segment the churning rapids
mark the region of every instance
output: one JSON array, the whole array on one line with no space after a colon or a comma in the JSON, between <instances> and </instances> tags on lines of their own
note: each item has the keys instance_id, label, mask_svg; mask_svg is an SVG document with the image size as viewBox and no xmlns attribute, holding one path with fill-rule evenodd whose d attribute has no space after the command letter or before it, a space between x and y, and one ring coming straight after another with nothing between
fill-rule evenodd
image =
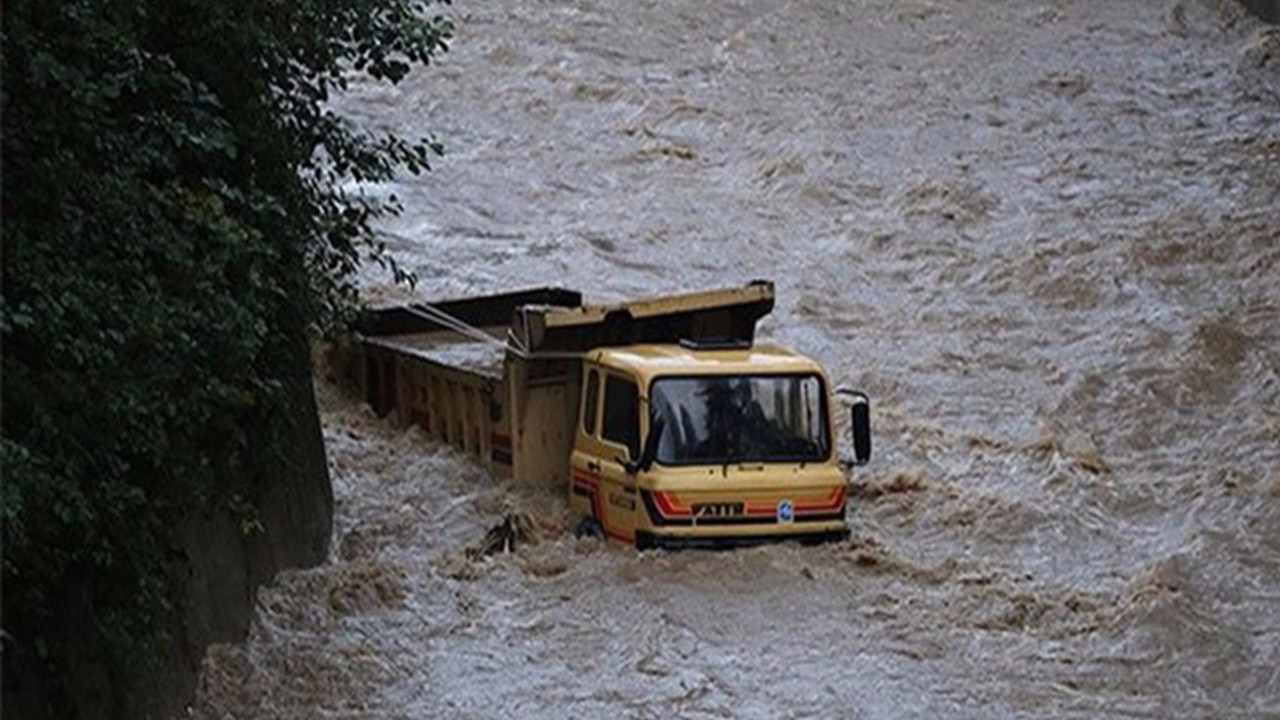
<instances>
[{"instance_id":1,"label":"churning rapids","mask_svg":"<svg viewBox=\"0 0 1280 720\"><path fill-rule=\"evenodd\" d=\"M458 36L449 55L396 88L359 84L339 108L369 130L437 134L449 150L431 174L369 189L399 196L407 211L384 225L394 253L421 277L417 292L431 299L559 283L602 301L775 279L780 301L761 333L823 360L837 381L872 395L877 457L852 479L851 541L813 549L784 545L724 553L634 553L567 535L562 489L502 485L458 455L373 415L317 377L338 510L330 563L283 574L262 591L247 643L210 648L193 713L198 718L1280 718L1280 35L1225 0L864 0L458 1ZM518 510L533 518L538 543L475 561L466 552L499 517ZM373 269L363 281L375 302L413 297Z\"/></svg>"}]
</instances>

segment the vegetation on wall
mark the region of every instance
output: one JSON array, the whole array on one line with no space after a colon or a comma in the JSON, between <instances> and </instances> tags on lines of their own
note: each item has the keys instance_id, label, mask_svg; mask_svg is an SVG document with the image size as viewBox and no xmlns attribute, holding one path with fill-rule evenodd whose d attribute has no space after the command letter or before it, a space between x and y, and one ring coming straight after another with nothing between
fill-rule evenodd
<instances>
[{"instance_id":1,"label":"vegetation on wall","mask_svg":"<svg viewBox=\"0 0 1280 720\"><path fill-rule=\"evenodd\" d=\"M212 499L252 448L271 450L273 432L289 421L278 359L296 348L300 329L321 327L344 315L354 299L352 271L370 256L387 262L369 221L395 208L344 190L348 181L378 181L400 171L421 172L440 147L431 140L361 134L333 114L326 102L355 72L393 83L446 48L453 27L422 0L10 0L3 12L3 184L2 433L3 629L45 651L40 634L60 593L87 596L96 628L124 658L157 641L152 618L170 603L163 570L173 550L173 527Z\"/></svg>"}]
</instances>

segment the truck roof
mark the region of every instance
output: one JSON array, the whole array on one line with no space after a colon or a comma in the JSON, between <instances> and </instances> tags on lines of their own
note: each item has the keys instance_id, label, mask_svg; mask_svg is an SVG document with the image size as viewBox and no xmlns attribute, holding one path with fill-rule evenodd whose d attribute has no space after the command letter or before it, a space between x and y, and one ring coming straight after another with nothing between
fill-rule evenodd
<instances>
[{"instance_id":1,"label":"truck roof","mask_svg":"<svg viewBox=\"0 0 1280 720\"><path fill-rule=\"evenodd\" d=\"M641 344L597 349L587 353L585 359L605 365L631 371L645 385L655 377L671 375L705 375L823 373L821 366L813 360L788 349L772 345L759 345L747 348L710 350L693 348L678 344Z\"/></svg>"},{"instance_id":2,"label":"truck roof","mask_svg":"<svg viewBox=\"0 0 1280 720\"><path fill-rule=\"evenodd\" d=\"M530 353L581 353L597 347L692 341L730 341L749 344L754 340L756 322L774 308L774 286L768 281L755 281L742 287L669 295L615 304L585 304L579 292L556 288L544 288L456 300L446 300L363 311L357 325L357 334L367 342L379 337L394 345L400 337L438 333L457 340L456 331L482 332L500 342L510 342L520 351Z\"/></svg>"}]
</instances>

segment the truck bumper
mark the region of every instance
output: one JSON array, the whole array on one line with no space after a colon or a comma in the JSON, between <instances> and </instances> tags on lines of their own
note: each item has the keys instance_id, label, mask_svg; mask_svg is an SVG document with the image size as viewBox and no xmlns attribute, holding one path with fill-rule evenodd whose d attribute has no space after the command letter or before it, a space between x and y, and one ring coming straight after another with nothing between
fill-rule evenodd
<instances>
[{"instance_id":1,"label":"truck bumper","mask_svg":"<svg viewBox=\"0 0 1280 720\"><path fill-rule=\"evenodd\" d=\"M851 533L846 527L840 529L801 533L701 536L656 534L648 531L636 531L635 546L638 550L658 549L670 550L685 549L725 549L756 545L795 541L808 545L846 541Z\"/></svg>"}]
</instances>

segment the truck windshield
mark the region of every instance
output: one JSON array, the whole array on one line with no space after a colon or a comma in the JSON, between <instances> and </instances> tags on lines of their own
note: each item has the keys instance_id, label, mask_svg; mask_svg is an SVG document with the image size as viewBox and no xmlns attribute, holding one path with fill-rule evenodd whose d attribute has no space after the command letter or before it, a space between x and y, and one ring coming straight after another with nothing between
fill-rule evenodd
<instances>
[{"instance_id":1,"label":"truck windshield","mask_svg":"<svg viewBox=\"0 0 1280 720\"><path fill-rule=\"evenodd\" d=\"M664 377L653 381L650 393L652 406L664 424L656 458L664 465L719 464L734 462L805 462L826 460L830 453L825 390L820 376L809 375L788 375Z\"/></svg>"}]
</instances>

